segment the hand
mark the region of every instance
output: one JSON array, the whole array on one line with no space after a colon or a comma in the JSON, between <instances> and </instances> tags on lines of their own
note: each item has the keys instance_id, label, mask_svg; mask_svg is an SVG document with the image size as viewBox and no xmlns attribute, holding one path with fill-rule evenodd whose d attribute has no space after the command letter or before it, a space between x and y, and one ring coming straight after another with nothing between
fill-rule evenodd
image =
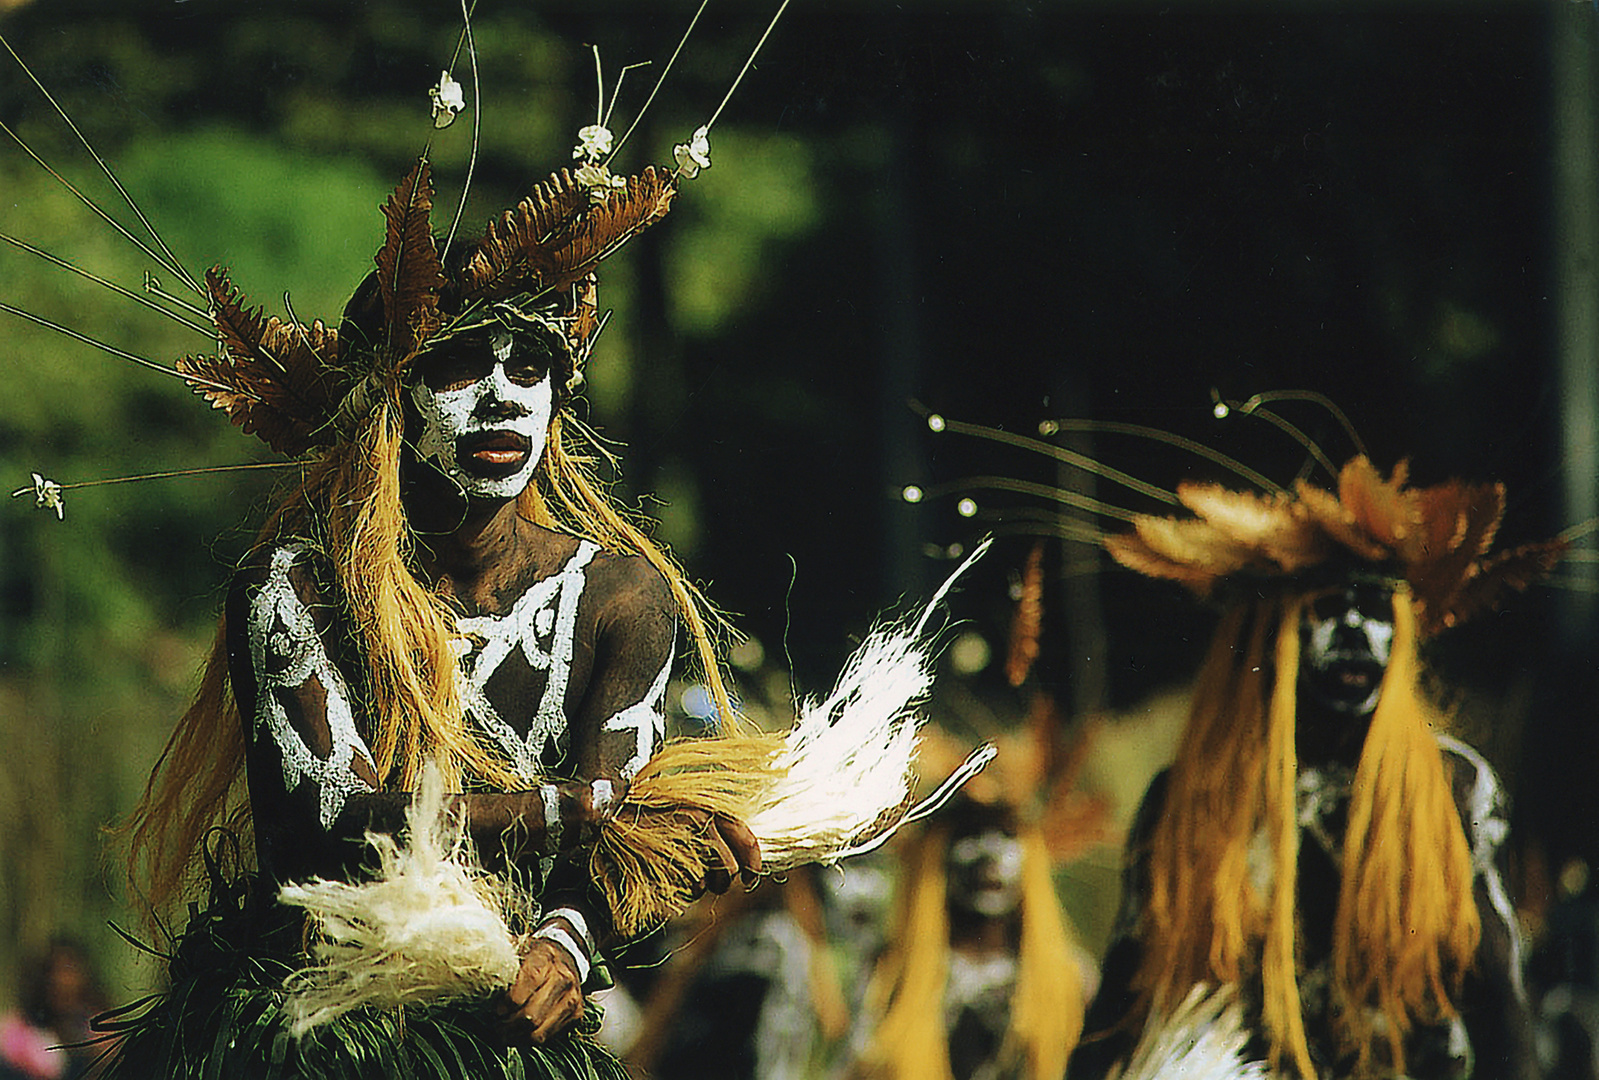
<instances>
[{"instance_id":1,"label":"hand","mask_svg":"<svg viewBox=\"0 0 1599 1080\"><path fill-rule=\"evenodd\" d=\"M503 999L501 1007L511 1041L541 1044L561 1033L583 1017L584 1000L578 971L574 960L563 948L551 941L534 938L524 954L516 980Z\"/></svg>"},{"instance_id":2,"label":"hand","mask_svg":"<svg viewBox=\"0 0 1599 1080\"><path fill-rule=\"evenodd\" d=\"M763 865L758 841L752 831L740 820L721 814L703 814L705 821L701 832L713 854L713 859L707 866L702 888L718 894L725 893L731 885L734 875L739 875L746 887L753 887Z\"/></svg>"}]
</instances>

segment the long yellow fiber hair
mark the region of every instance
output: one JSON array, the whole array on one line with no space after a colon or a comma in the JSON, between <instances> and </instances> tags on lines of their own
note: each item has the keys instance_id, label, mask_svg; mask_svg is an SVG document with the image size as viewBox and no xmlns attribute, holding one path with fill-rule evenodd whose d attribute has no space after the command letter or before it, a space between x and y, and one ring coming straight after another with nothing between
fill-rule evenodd
<instances>
[{"instance_id":1,"label":"long yellow fiber hair","mask_svg":"<svg viewBox=\"0 0 1599 1080\"><path fill-rule=\"evenodd\" d=\"M469 781L504 789L526 787L504 761L473 738L467 729L457 691L450 610L415 574L411 535L400 496L399 468L404 441L399 386L387 387L352 439L336 443L304 467L298 483L272 514L257 539L257 547L292 539L308 541L330 561L363 665L364 680L351 687L366 698L360 729L387 788L412 791L425 761L438 760L450 791ZM245 774L244 728L229 686L225 615L210 653L197 696L177 725L153 770L140 802L119 831L127 836L127 874L153 915L181 897L197 865L201 839L214 825L228 827L248 849L251 841ZM609 550L641 554L666 578L723 717L734 716L722 678L713 635L721 622L669 556L613 502L595 476L592 460L575 450L558 414L552 419L536 477L520 498L517 511L532 522L590 538Z\"/></svg>"},{"instance_id":2,"label":"long yellow fiber hair","mask_svg":"<svg viewBox=\"0 0 1599 1080\"><path fill-rule=\"evenodd\" d=\"M1150 840L1149 928L1137 981L1142 1011L1171 1009L1197 982L1234 983L1259 972L1264 1023L1275 1067L1287 1061L1305 1077L1314 1077L1298 991L1295 701L1304 595L1288 593L1230 608L1219 627L1196 685L1190 718L1169 776L1164 810ZM1435 735L1443 718L1420 694L1416 614L1408 589L1395 592L1393 648L1353 781L1333 942L1333 989L1340 1049L1357 1054L1361 1072L1373 1070L1378 1035L1367 1016L1375 1008L1387 1021L1383 1036L1388 1066L1403 1072L1403 1041L1414 1023L1455 1015L1451 997L1473 960L1480 934L1469 849ZM1250 879L1249 850L1262 833L1270 844L1271 882L1263 891Z\"/></svg>"},{"instance_id":3,"label":"long yellow fiber hair","mask_svg":"<svg viewBox=\"0 0 1599 1080\"><path fill-rule=\"evenodd\" d=\"M949 963L946 860L951 839L949 825L940 823L917 837L906 863L891 949L879 967L878 990L887 994L887 1008L860 1065L866 1075L894 1080L948 1080L952 1076L942 1010ZM1050 875L1050 861L1042 834L1035 825L1022 827L1023 869L1019 963L1006 1046L1001 1050L1009 1062L1022 1065L1020 1075L1028 1080L1058 1080L1080 1035L1083 1011L1082 990L1069 934Z\"/></svg>"}]
</instances>

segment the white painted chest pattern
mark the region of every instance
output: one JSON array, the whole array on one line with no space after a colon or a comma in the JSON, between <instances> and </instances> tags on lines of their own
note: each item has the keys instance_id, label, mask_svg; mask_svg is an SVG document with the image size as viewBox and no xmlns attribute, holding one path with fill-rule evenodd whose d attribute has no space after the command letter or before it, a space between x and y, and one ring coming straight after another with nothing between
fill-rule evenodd
<instances>
[{"instance_id":1,"label":"white painted chest pattern","mask_svg":"<svg viewBox=\"0 0 1599 1080\"><path fill-rule=\"evenodd\" d=\"M310 612L296 592L289 571L308 549L293 543L273 552L267 578L250 606L248 640L257 689L254 723L258 738L263 727L280 750L285 790L292 791L308 778L318 787L319 819L324 830L332 826L350 794L371 789L351 768L358 755L377 773L368 748L357 732L348 690L340 673L329 659ZM319 758L292 724L278 691L299 691L313 678L325 693L325 713L332 744L328 756Z\"/></svg>"},{"instance_id":2,"label":"white painted chest pattern","mask_svg":"<svg viewBox=\"0 0 1599 1080\"><path fill-rule=\"evenodd\" d=\"M586 581L586 571L599 549L594 543L584 540L559 572L532 585L506 614L457 618L462 700L468 715L500 746L521 776L533 782L545 773L545 753L553 746L553 757L565 756L569 742L565 704L571 676L577 614ZM524 735L502 716L486 695L486 685L504 663L519 650L533 669L546 671L546 680ZM612 717L604 724L607 730L637 729L638 753L622 770L628 780L648 756L664 725L660 707L671 659L643 700Z\"/></svg>"}]
</instances>

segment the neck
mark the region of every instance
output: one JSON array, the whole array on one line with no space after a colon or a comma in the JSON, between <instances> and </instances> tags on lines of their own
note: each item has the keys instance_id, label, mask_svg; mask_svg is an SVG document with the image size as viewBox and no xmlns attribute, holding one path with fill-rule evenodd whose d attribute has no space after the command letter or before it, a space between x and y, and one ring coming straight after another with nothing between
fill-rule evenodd
<instances>
[{"instance_id":1,"label":"neck","mask_svg":"<svg viewBox=\"0 0 1599 1080\"><path fill-rule=\"evenodd\" d=\"M950 921L950 943L952 948L972 955L989 955L999 953L1014 953L1016 949L1015 921L1011 916L991 917L960 909L952 908L949 913Z\"/></svg>"},{"instance_id":2,"label":"neck","mask_svg":"<svg viewBox=\"0 0 1599 1080\"><path fill-rule=\"evenodd\" d=\"M1358 764L1371 718L1370 714L1360 716L1339 714L1309 706L1301 700L1295 726L1296 753L1301 767L1340 764L1353 768Z\"/></svg>"}]
</instances>

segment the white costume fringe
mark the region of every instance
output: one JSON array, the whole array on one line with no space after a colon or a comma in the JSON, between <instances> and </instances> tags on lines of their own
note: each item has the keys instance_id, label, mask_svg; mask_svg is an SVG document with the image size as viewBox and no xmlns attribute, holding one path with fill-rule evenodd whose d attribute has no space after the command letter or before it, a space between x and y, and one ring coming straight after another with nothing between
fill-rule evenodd
<instances>
[{"instance_id":1,"label":"white costume fringe","mask_svg":"<svg viewBox=\"0 0 1599 1080\"><path fill-rule=\"evenodd\" d=\"M1115 1080L1274 1080L1274 1075L1263 1061L1246 1061L1244 1055L1250 1033L1244 1026L1243 1009L1233 986L1215 988L1202 984L1195 986L1172 1014L1166 1017L1151 1016L1139 1044Z\"/></svg>"},{"instance_id":2,"label":"white costume fringe","mask_svg":"<svg viewBox=\"0 0 1599 1080\"><path fill-rule=\"evenodd\" d=\"M508 907L532 908L531 901L507 884L475 867L466 842L464 813L447 811L438 771L429 766L407 815L408 837L404 846L388 835L368 833L367 840L380 856L380 874L370 882L355 884L322 880L281 888L280 901L306 909L318 924L315 964L293 974L286 984L291 1030L296 1037L357 1007L389 1008L491 993L511 987L520 967L518 943L507 926ZM761 846L764 869L774 872L811 862L829 863L878 847L901 825L932 813L996 754L992 744L981 747L927 799L901 814L912 789L917 738L922 719L916 707L931 688L933 657L923 634L934 610L959 576L988 548L986 541L951 575L912 626L887 626L874 631L848 662L833 693L821 701L807 700L775 763L778 778L751 808L746 821Z\"/></svg>"},{"instance_id":3,"label":"white costume fringe","mask_svg":"<svg viewBox=\"0 0 1599 1080\"><path fill-rule=\"evenodd\" d=\"M985 539L942 585L913 625L878 626L849 659L832 693L826 699L801 701L797 719L773 768L779 777L744 818L758 840L765 869L779 871L814 862L827 864L877 848L902 825L932 813L997 753L992 744L978 748L934 794L899 816L894 813L906 804L912 790L918 731L923 720L917 708L932 686L934 655L923 637L927 623L956 580L989 548Z\"/></svg>"},{"instance_id":4,"label":"white costume fringe","mask_svg":"<svg viewBox=\"0 0 1599 1080\"><path fill-rule=\"evenodd\" d=\"M407 814L408 836L403 846L386 834L367 833L367 841L380 856L380 875L362 885L323 880L282 887L278 897L283 903L304 908L315 918L318 932L313 965L295 972L286 983L292 1034L297 1037L351 1009L366 1006L388 1008L509 989L520 968L520 951L502 913L516 903L508 885L474 866L465 839L465 813L448 811L440 773L430 764Z\"/></svg>"}]
</instances>

